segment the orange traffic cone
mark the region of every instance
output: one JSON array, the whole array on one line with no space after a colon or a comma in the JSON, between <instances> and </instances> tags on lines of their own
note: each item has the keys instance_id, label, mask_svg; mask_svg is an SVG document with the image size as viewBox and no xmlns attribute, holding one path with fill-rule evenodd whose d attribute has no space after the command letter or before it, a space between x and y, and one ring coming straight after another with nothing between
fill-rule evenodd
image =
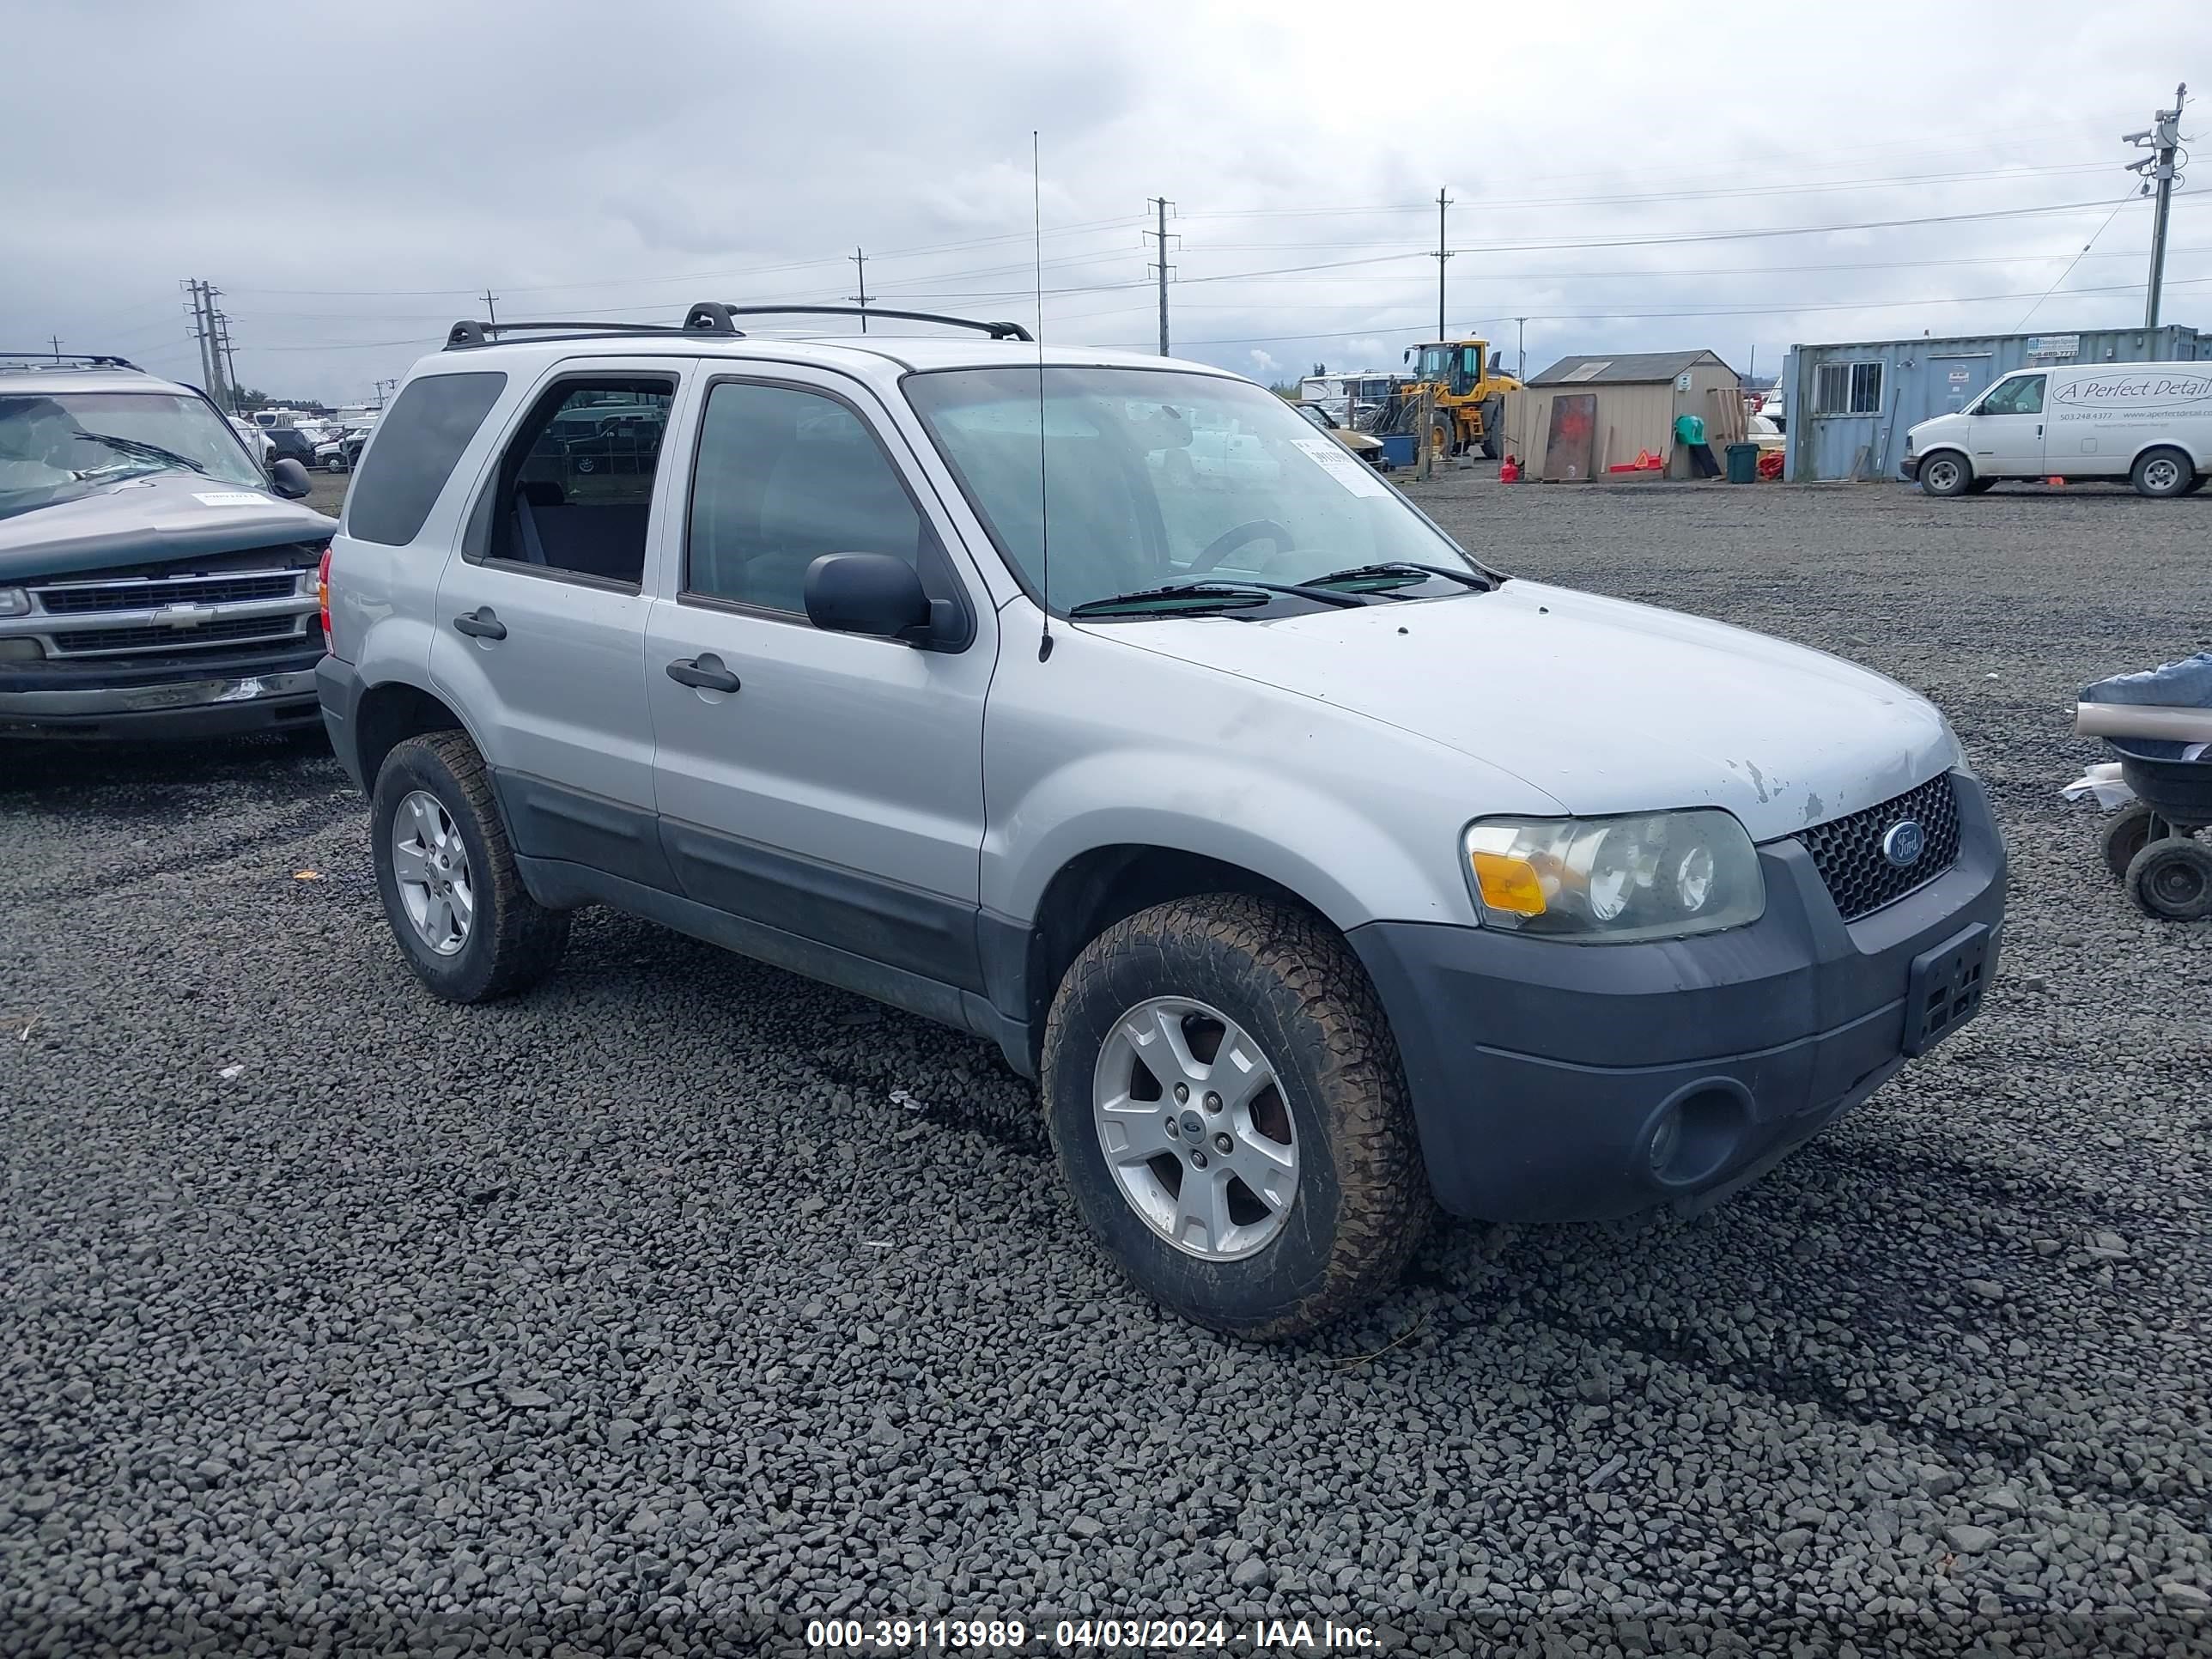
<instances>
[{"instance_id":1,"label":"orange traffic cone","mask_svg":"<svg viewBox=\"0 0 2212 1659\"><path fill-rule=\"evenodd\" d=\"M2063 487L2065 483L2064 477L2058 476L2049 476L2046 480L2047 486L2055 487Z\"/></svg>"}]
</instances>

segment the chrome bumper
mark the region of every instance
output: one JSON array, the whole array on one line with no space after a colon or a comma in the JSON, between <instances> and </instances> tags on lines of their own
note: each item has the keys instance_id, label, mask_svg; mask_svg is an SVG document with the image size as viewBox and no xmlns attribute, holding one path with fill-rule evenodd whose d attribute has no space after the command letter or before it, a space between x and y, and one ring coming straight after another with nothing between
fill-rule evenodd
<instances>
[{"instance_id":1,"label":"chrome bumper","mask_svg":"<svg viewBox=\"0 0 2212 1659\"><path fill-rule=\"evenodd\" d=\"M149 685L0 692L0 717L23 719L99 717L257 702L276 698L313 696L317 687L313 668L264 675L185 680Z\"/></svg>"}]
</instances>

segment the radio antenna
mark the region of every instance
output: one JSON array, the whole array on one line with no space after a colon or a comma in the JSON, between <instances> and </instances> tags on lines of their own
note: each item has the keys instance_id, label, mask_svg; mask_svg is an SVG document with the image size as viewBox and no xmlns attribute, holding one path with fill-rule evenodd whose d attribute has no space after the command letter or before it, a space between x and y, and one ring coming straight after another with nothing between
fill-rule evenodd
<instances>
[{"instance_id":1,"label":"radio antenna","mask_svg":"<svg viewBox=\"0 0 2212 1659\"><path fill-rule=\"evenodd\" d=\"M1033 218L1033 248L1035 269L1040 511L1039 586L1043 596L1044 617L1038 652L1038 661L1048 660L1054 647L1050 629L1050 600L1048 580L1048 493L1045 421L1045 369L1043 349L1040 151L1037 131L1032 131Z\"/></svg>"}]
</instances>

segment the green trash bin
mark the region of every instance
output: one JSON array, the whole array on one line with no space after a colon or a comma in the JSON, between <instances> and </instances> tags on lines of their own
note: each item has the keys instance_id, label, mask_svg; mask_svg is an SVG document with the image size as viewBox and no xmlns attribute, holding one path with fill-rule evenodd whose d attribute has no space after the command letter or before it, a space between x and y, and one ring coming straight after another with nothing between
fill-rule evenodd
<instances>
[{"instance_id":1,"label":"green trash bin","mask_svg":"<svg viewBox=\"0 0 2212 1659\"><path fill-rule=\"evenodd\" d=\"M1759 447L1754 442L1729 443L1726 447L1726 474L1729 483L1749 484L1757 482L1757 467Z\"/></svg>"}]
</instances>

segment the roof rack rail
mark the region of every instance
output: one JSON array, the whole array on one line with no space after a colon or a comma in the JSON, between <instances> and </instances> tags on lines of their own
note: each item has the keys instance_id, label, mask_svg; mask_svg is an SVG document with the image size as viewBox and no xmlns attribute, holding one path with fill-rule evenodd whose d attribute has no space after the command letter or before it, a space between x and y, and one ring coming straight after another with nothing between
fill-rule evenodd
<instances>
[{"instance_id":1,"label":"roof rack rail","mask_svg":"<svg viewBox=\"0 0 2212 1659\"><path fill-rule=\"evenodd\" d=\"M59 353L52 350L40 351L0 350L0 362L25 362L59 366L67 364L136 369L137 366L120 356L106 354L87 354Z\"/></svg>"},{"instance_id":2,"label":"roof rack rail","mask_svg":"<svg viewBox=\"0 0 2212 1659\"><path fill-rule=\"evenodd\" d=\"M497 337L514 333L553 331L582 336L630 334L670 336L684 333L686 329L663 324L613 322L599 320L536 320L501 324L464 319L454 323L448 331L443 349L448 350L479 347L496 343Z\"/></svg>"},{"instance_id":3,"label":"roof rack rail","mask_svg":"<svg viewBox=\"0 0 2212 1659\"><path fill-rule=\"evenodd\" d=\"M939 313L889 309L875 307L806 305L731 305L708 301L693 306L686 315L686 331L720 330L725 326L736 332L729 319L742 316L772 315L823 315L898 319L936 324L982 331L995 339L1030 342L1033 337L1024 325L1008 321L986 321Z\"/></svg>"}]
</instances>

